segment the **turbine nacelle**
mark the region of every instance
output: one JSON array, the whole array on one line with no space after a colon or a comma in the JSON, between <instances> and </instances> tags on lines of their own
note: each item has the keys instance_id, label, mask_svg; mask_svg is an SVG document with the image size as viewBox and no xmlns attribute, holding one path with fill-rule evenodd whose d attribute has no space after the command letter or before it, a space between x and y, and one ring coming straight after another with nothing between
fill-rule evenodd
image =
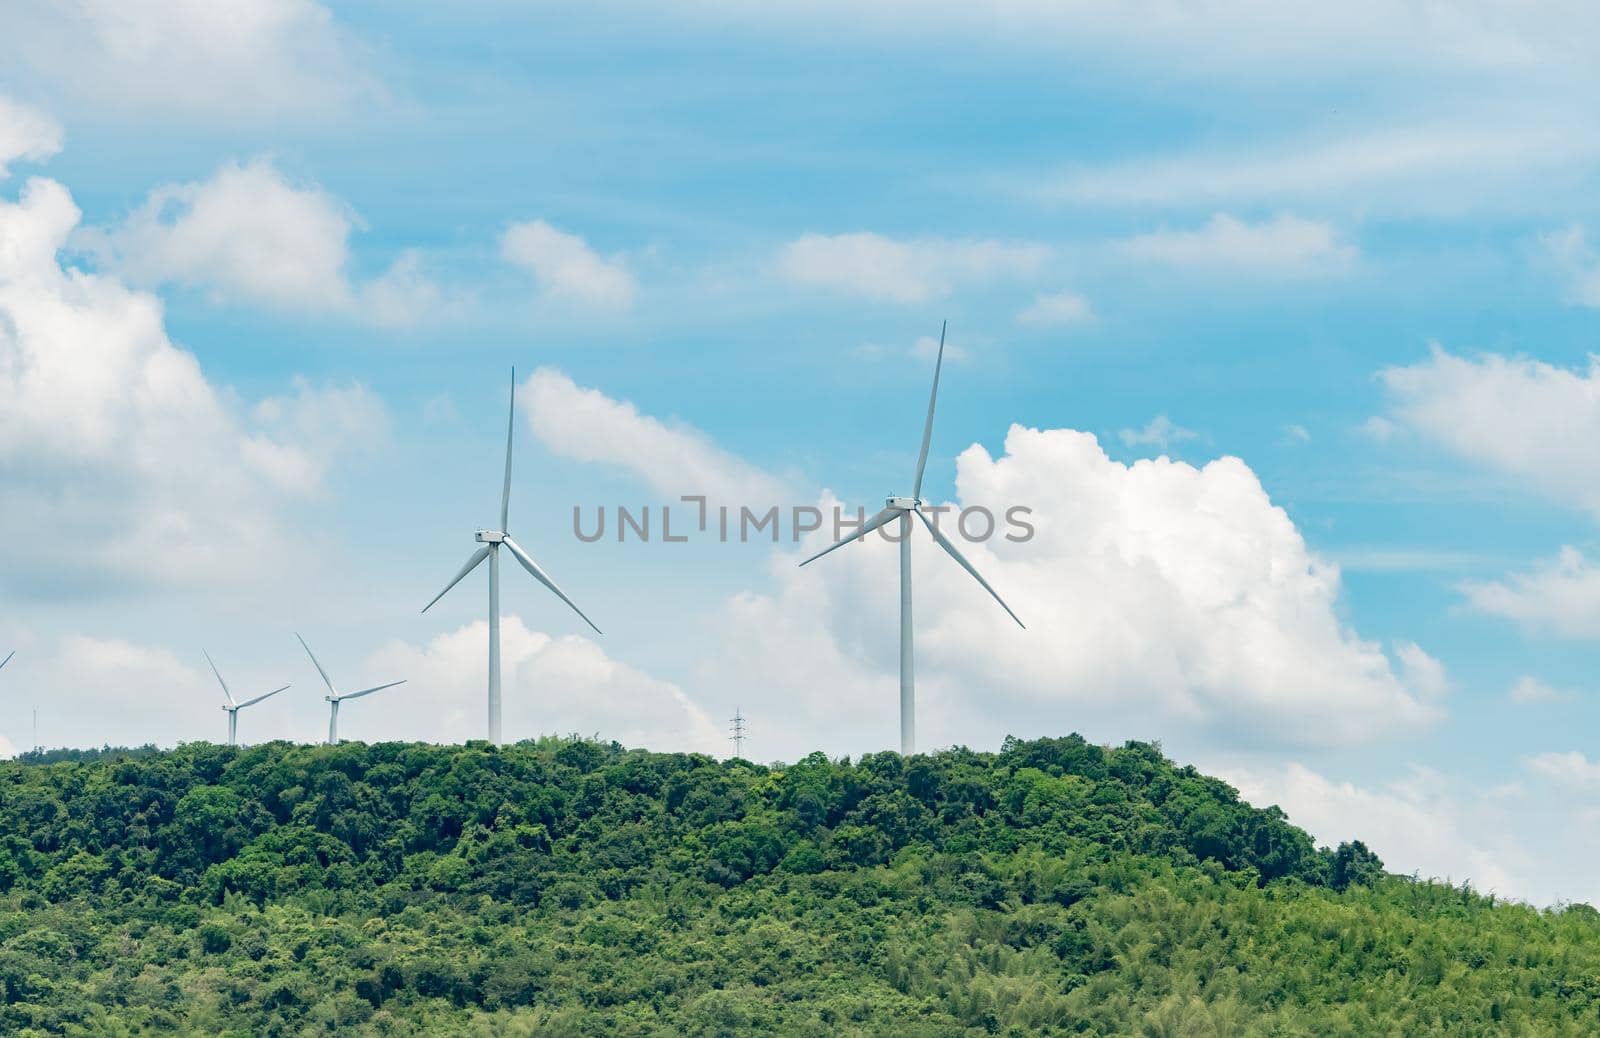
<instances>
[{"instance_id":1,"label":"turbine nacelle","mask_svg":"<svg viewBox=\"0 0 1600 1038\"><path fill-rule=\"evenodd\" d=\"M480 543L489 544L499 544L504 542L507 538L507 534L502 531L496 531L479 529L475 532L475 540Z\"/></svg>"},{"instance_id":2,"label":"turbine nacelle","mask_svg":"<svg viewBox=\"0 0 1600 1038\"><path fill-rule=\"evenodd\" d=\"M915 497L897 496L889 496L886 500L886 507L892 509L903 511L910 511L918 509L923 503Z\"/></svg>"}]
</instances>

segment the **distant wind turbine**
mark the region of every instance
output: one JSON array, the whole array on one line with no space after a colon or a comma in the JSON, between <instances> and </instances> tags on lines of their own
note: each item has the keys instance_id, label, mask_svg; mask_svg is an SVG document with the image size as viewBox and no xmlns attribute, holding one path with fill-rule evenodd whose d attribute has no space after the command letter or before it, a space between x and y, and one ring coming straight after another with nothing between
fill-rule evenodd
<instances>
[{"instance_id":1,"label":"distant wind turbine","mask_svg":"<svg viewBox=\"0 0 1600 1038\"><path fill-rule=\"evenodd\" d=\"M337 725L340 703L346 700L358 698L405 683L404 679L348 693L339 693L324 669L302 637L296 633L297 637L330 691L324 698L331 706L331 710L327 744L336 745L338 741L337 734Z\"/></svg>"},{"instance_id":2,"label":"distant wind turbine","mask_svg":"<svg viewBox=\"0 0 1600 1038\"><path fill-rule=\"evenodd\" d=\"M0 660L0 668L3 668L10 660L14 656L15 652L14 649L10 654L9 652L7 656L4 660Z\"/></svg>"},{"instance_id":3,"label":"distant wind turbine","mask_svg":"<svg viewBox=\"0 0 1600 1038\"><path fill-rule=\"evenodd\" d=\"M503 545L531 575L564 602L598 634L600 630L553 581L539 565L507 532L511 478L516 382L513 367L510 410L508 421L505 469L499 530L476 530L475 538L482 545L469 558L457 575L422 609L423 614L487 558L489 563L488 738L492 744L501 744L501 682L499 592L499 550Z\"/></svg>"},{"instance_id":4,"label":"distant wind turbine","mask_svg":"<svg viewBox=\"0 0 1600 1038\"><path fill-rule=\"evenodd\" d=\"M287 685L242 702L236 702L232 696L229 688L208 653L204 654L224 692L226 703L221 707L228 715L228 743L231 747L237 744L237 716L239 711L280 693L291 686Z\"/></svg>"},{"instance_id":5,"label":"distant wind turbine","mask_svg":"<svg viewBox=\"0 0 1600 1038\"><path fill-rule=\"evenodd\" d=\"M900 520L899 552L900 560L900 687L901 753L908 756L915 751L914 685L911 552L912 514L921 520L935 541L992 596L1020 627L1026 627L998 594L958 550L936 527L923 510L924 503L920 495L930 445L945 338L945 326L942 326L935 371L911 497L889 496L883 509L864 523L860 529L800 563L804 566L854 540L862 540L866 535L896 519Z\"/></svg>"}]
</instances>

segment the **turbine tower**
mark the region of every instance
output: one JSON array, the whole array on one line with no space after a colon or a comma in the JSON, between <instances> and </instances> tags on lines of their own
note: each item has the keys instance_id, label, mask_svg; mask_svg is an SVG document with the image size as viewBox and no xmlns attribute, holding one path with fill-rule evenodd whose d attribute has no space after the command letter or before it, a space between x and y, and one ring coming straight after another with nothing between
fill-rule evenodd
<instances>
[{"instance_id":1,"label":"turbine tower","mask_svg":"<svg viewBox=\"0 0 1600 1038\"><path fill-rule=\"evenodd\" d=\"M337 745L337 724L340 702L361 697L404 683L404 679L350 693L339 693L324 669L302 637L296 633L297 637L320 675L329 689L329 694L323 698L331 704L331 711L327 745Z\"/></svg>"},{"instance_id":2,"label":"turbine tower","mask_svg":"<svg viewBox=\"0 0 1600 1038\"><path fill-rule=\"evenodd\" d=\"M853 540L863 540L868 533L899 519L900 603L900 693L901 753L908 756L915 752L914 682L911 553L912 515L920 519L935 541L992 596L1020 627L1026 627L994 589L928 518L920 494L930 445L945 338L946 325L942 325L934 377L911 496L889 496L883 509L864 523L860 529L800 563L802 567Z\"/></svg>"},{"instance_id":3,"label":"turbine tower","mask_svg":"<svg viewBox=\"0 0 1600 1038\"><path fill-rule=\"evenodd\" d=\"M236 702L232 696L229 688L207 652L204 654L223 690L226 701L222 708L228 715L228 743L231 747L237 744L237 717L240 710L258 703L287 689L289 684L242 702Z\"/></svg>"},{"instance_id":4,"label":"turbine tower","mask_svg":"<svg viewBox=\"0 0 1600 1038\"><path fill-rule=\"evenodd\" d=\"M539 565L507 532L511 481L516 382L513 367L504 477L499 530L476 530L475 538L480 544L454 578L422 609L423 614L487 558L489 562L489 632L487 729L489 742L497 745L501 743L501 682L499 584L499 549L504 546L530 575L561 599L599 635L600 630L553 581Z\"/></svg>"}]
</instances>

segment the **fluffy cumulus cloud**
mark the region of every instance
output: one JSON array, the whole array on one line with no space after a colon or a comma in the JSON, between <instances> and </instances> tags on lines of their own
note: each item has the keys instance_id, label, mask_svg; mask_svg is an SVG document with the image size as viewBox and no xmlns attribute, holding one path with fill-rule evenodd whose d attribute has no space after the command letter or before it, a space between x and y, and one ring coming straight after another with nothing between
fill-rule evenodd
<instances>
[{"instance_id":1,"label":"fluffy cumulus cloud","mask_svg":"<svg viewBox=\"0 0 1600 1038\"><path fill-rule=\"evenodd\" d=\"M233 412L230 399L207 381L196 358L167 339L160 302L114 279L62 266L59 256L80 217L67 189L52 180L27 181L16 201L0 201L0 434L0 482L6 486L6 506L0 510L0 565L14 593L47 587L57 594L87 581L209 581L269 564L283 543L280 504L310 491L341 444L320 442L306 435L329 400L307 384L268 408L259 422ZM44 553L39 540L42 532L72 551Z\"/></svg>"},{"instance_id":2,"label":"fluffy cumulus cloud","mask_svg":"<svg viewBox=\"0 0 1600 1038\"><path fill-rule=\"evenodd\" d=\"M72 0L24 0L7 6L5 32L0 34L0 63L59 95L104 110L143 109L225 120L286 114L314 115L379 92L362 48L339 26L326 6L313 0Z\"/></svg>"},{"instance_id":3,"label":"fluffy cumulus cloud","mask_svg":"<svg viewBox=\"0 0 1600 1038\"><path fill-rule=\"evenodd\" d=\"M227 730L222 691L198 645L178 651L165 645L97 633L38 636L0 622L0 640L24 646L4 673L10 708L3 711L0 756L30 744L27 705L39 707L39 740L45 745L171 745L186 741L225 741ZM719 725L678 687L611 658L601 646L583 637L551 635L528 629L516 615L502 619L503 723L507 740L577 732L655 749L722 754L727 744ZM351 691L402 679L405 683L342 705L339 732L345 739L457 742L485 737L487 624L481 619L418 644L394 640L361 657L342 650L336 638L309 636L318 658L340 690ZM212 643L209 651L237 701L289 684L288 690L240 712L238 738L248 744L280 739L306 743L325 739L329 712L322 678L289 637L247 647Z\"/></svg>"},{"instance_id":4,"label":"fluffy cumulus cloud","mask_svg":"<svg viewBox=\"0 0 1600 1038\"><path fill-rule=\"evenodd\" d=\"M578 386L571 378L556 369L540 368L521 386L520 397L532 433L546 448L559 456L604 464L635 475L670 502L684 495L705 495L711 503L749 504L767 507L785 501L782 482L725 451L696 429L682 425L673 425L640 413L632 403L611 398L597 389Z\"/></svg>"},{"instance_id":5,"label":"fluffy cumulus cloud","mask_svg":"<svg viewBox=\"0 0 1600 1038\"><path fill-rule=\"evenodd\" d=\"M1474 774L1452 774L1412 765L1390 780L1336 780L1301 763L1233 766L1225 762L1201 768L1224 777L1256 805L1277 804L1324 846L1359 838L1380 855L1389 871L1469 883L1478 890L1546 906L1579 900L1600 906L1600 889L1591 866L1600 844L1600 764L1577 751L1550 751L1525 756L1509 781L1487 784Z\"/></svg>"},{"instance_id":6,"label":"fluffy cumulus cloud","mask_svg":"<svg viewBox=\"0 0 1600 1038\"><path fill-rule=\"evenodd\" d=\"M1048 257L1048 249L1037 244L933 238L897 239L866 231L831 235L808 233L784 246L777 260L781 275L793 282L881 301L914 303L945 295L957 287L1001 277L1033 275Z\"/></svg>"},{"instance_id":7,"label":"fluffy cumulus cloud","mask_svg":"<svg viewBox=\"0 0 1600 1038\"><path fill-rule=\"evenodd\" d=\"M1413 644L1384 648L1355 634L1339 618L1340 581L1336 567L1317 557L1242 460L1224 457L1199 468L1162 459L1119 464L1087 432L1011 428L1001 458L971 446L957 461L960 505L983 505L1000 517L1014 504L1030 507L1034 537L1018 543L1023 531L1002 525L998 536L962 549L1029 626L1021 631L969 577L922 537L913 553L922 745L994 741L1009 717L1026 717L1032 729L1070 728L1122 737L1182 731L1215 744L1351 743L1418 729L1440 716L1447 683L1442 666ZM744 596L732 602L721 655L704 667L704 680L734 685L739 675L760 673L809 735L851 740L862 725L878 740L892 729L897 637L896 549L874 536L798 571L786 555L774 564L775 593Z\"/></svg>"},{"instance_id":8,"label":"fluffy cumulus cloud","mask_svg":"<svg viewBox=\"0 0 1600 1038\"><path fill-rule=\"evenodd\" d=\"M1277 275L1305 275L1336 272L1348 267L1356 257L1356 248L1343 242L1332 225L1287 214L1253 224L1226 214L1215 214L1204 226L1189 230L1165 230L1134 236L1117 244L1121 254L1139 260L1188 267L1208 269L1241 269Z\"/></svg>"},{"instance_id":9,"label":"fluffy cumulus cloud","mask_svg":"<svg viewBox=\"0 0 1600 1038\"><path fill-rule=\"evenodd\" d=\"M509 742L547 734L596 736L656 750L723 754L727 745L719 726L678 687L611 658L597 643L580 636L554 636L529 629L514 615L502 618L502 710L504 736ZM408 684L378 695L389 699L381 705L371 698L352 702L348 717L341 712L341 732L360 739L423 739L442 742L484 737L486 721L487 621L477 621L418 646L395 642L377 651L366 665L374 682L405 677Z\"/></svg>"},{"instance_id":10,"label":"fluffy cumulus cloud","mask_svg":"<svg viewBox=\"0 0 1600 1038\"><path fill-rule=\"evenodd\" d=\"M95 256L101 266L141 285L176 284L204 291L221 301L235 301L305 312L346 314L378 324L404 324L416 321L441 305L439 290L421 273L418 253L404 252L385 273L359 283L351 275L350 235L359 222L347 206L318 186L292 183L268 160L260 158L245 163L226 163L207 180L156 187L142 204L117 225L80 233L77 243Z\"/></svg>"},{"instance_id":11,"label":"fluffy cumulus cloud","mask_svg":"<svg viewBox=\"0 0 1600 1038\"><path fill-rule=\"evenodd\" d=\"M542 295L550 299L601 310L624 311L631 307L636 289L635 278L620 257L602 257L580 236L559 230L541 219L510 226L501 238L501 255L506 262L523 269L533 276Z\"/></svg>"},{"instance_id":12,"label":"fluffy cumulus cloud","mask_svg":"<svg viewBox=\"0 0 1600 1038\"><path fill-rule=\"evenodd\" d=\"M1572 369L1528 358L1486 354L1476 357L1458 356L1435 344L1426 360L1410 365L1385 368L1378 374L1391 400L1390 427L1399 426L1463 458L1521 480L1557 500L1576 505L1600 516L1600 452L1592 448L1600 439L1600 358L1591 358L1587 367Z\"/></svg>"},{"instance_id":13,"label":"fluffy cumulus cloud","mask_svg":"<svg viewBox=\"0 0 1600 1038\"><path fill-rule=\"evenodd\" d=\"M1413 765L1403 777L1376 788L1331 779L1297 762L1261 769L1218 769L1252 804L1279 804L1294 822L1327 847L1358 838L1377 853L1390 871L1471 884L1476 889L1548 905L1562 895L1562 881L1551 875L1521 842L1513 822L1521 812L1523 791L1510 787L1479 791L1436 771Z\"/></svg>"},{"instance_id":14,"label":"fluffy cumulus cloud","mask_svg":"<svg viewBox=\"0 0 1600 1038\"><path fill-rule=\"evenodd\" d=\"M1460 587L1471 607L1477 611L1511 620L1533 631L1580 639L1600 638L1600 570L1575 548L1567 545L1553 559L1538 563L1530 570L1493 581L1467 582Z\"/></svg>"},{"instance_id":15,"label":"fluffy cumulus cloud","mask_svg":"<svg viewBox=\"0 0 1600 1038\"><path fill-rule=\"evenodd\" d=\"M41 161L61 151L62 129L51 117L35 109L0 95L0 180L9 174L8 166L18 161Z\"/></svg>"},{"instance_id":16,"label":"fluffy cumulus cloud","mask_svg":"<svg viewBox=\"0 0 1600 1038\"><path fill-rule=\"evenodd\" d=\"M11 697L38 709L39 742L47 746L141 745L148 742L168 746L180 741L226 741L226 715L221 711L222 693L198 649L187 661L166 647L113 636L65 633L55 637L34 639L13 663ZM295 736L283 696L243 711L238 729L241 741L252 742ZM282 674L263 675L221 652L216 662L238 698L248 698L283 684ZM32 733L24 727L28 711L17 709L6 712L13 727L2 736L15 749L29 745Z\"/></svg>"}]
</instances>

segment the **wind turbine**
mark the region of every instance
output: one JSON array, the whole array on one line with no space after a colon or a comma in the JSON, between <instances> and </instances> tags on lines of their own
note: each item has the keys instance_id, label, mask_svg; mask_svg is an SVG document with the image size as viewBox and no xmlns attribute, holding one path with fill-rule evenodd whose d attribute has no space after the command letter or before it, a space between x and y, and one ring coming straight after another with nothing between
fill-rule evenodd
<instances>
[{"instance_id":1,"label":"wind turbine","mask_svg":"<svg viewBox=\"0 0 1600 1038\"><path fill-rule=\"evenodd\" d=\"M897 519L900 523L899 548L900 572L900 691L901 753L908 756L914 753L915 737L911 553L912 515L921 520L935 541L992 596L1021 628L1025 626L989 583L938 529L923 510L925 504L920 495L930 445L947 322L942 326L934 377L915 475L912 493L909 497L890 495L884 508L864 523L860 529L800 563L804 566L850 542L864 539L867 534Z\"/></svg>"},{"instance_id":2,"label":"wind turbine","mask_svg":"<svg viewBox=\"0 0 1600 1038\"><path fill-rule=\"evenodd\" d=\"M422 609L423 614L487 558L489 562L489 648L488 671L488 740L497 745L501 743L501 683L499 585L499 550L503 545L531 575L564 602L599 634L600 630L553 581L539 565L507 532L512 468L512 450L515 404L515 371L513 367L506 449L505 473L498 531L478 529L474 537L481 545L469 558L457 575Z\"/></svg>"},{"instance_id":3,"label":"wind turbine","mask_svg":"<svg viewBox=\"0 0 1600 1038\"><path fill-rule=\"evenodd\" d=\"M358 698L405 683L404 679L349 693L339 693L324 669L302 637L296 633L296 637L300 642L327 686L330 694L324 697L331 705L330 720L327 745L337 745L337 723L340 703L346 700Z\"/></svg>"},{"instance_id":4,"label":"wind turbine","mask_svg":"<svg viewBox=\"0 0 1600 1038\"><path fill-rule=\"evenodd\" d=\"M228 715L228 743L231 747L237 744L237 716L239 711L279 693L291 686L287 685L243 702L236 702L232 696L229 688L208 653L204 654L224 692L226 703L221 707Z\"/></svg>"}]
</instances>

